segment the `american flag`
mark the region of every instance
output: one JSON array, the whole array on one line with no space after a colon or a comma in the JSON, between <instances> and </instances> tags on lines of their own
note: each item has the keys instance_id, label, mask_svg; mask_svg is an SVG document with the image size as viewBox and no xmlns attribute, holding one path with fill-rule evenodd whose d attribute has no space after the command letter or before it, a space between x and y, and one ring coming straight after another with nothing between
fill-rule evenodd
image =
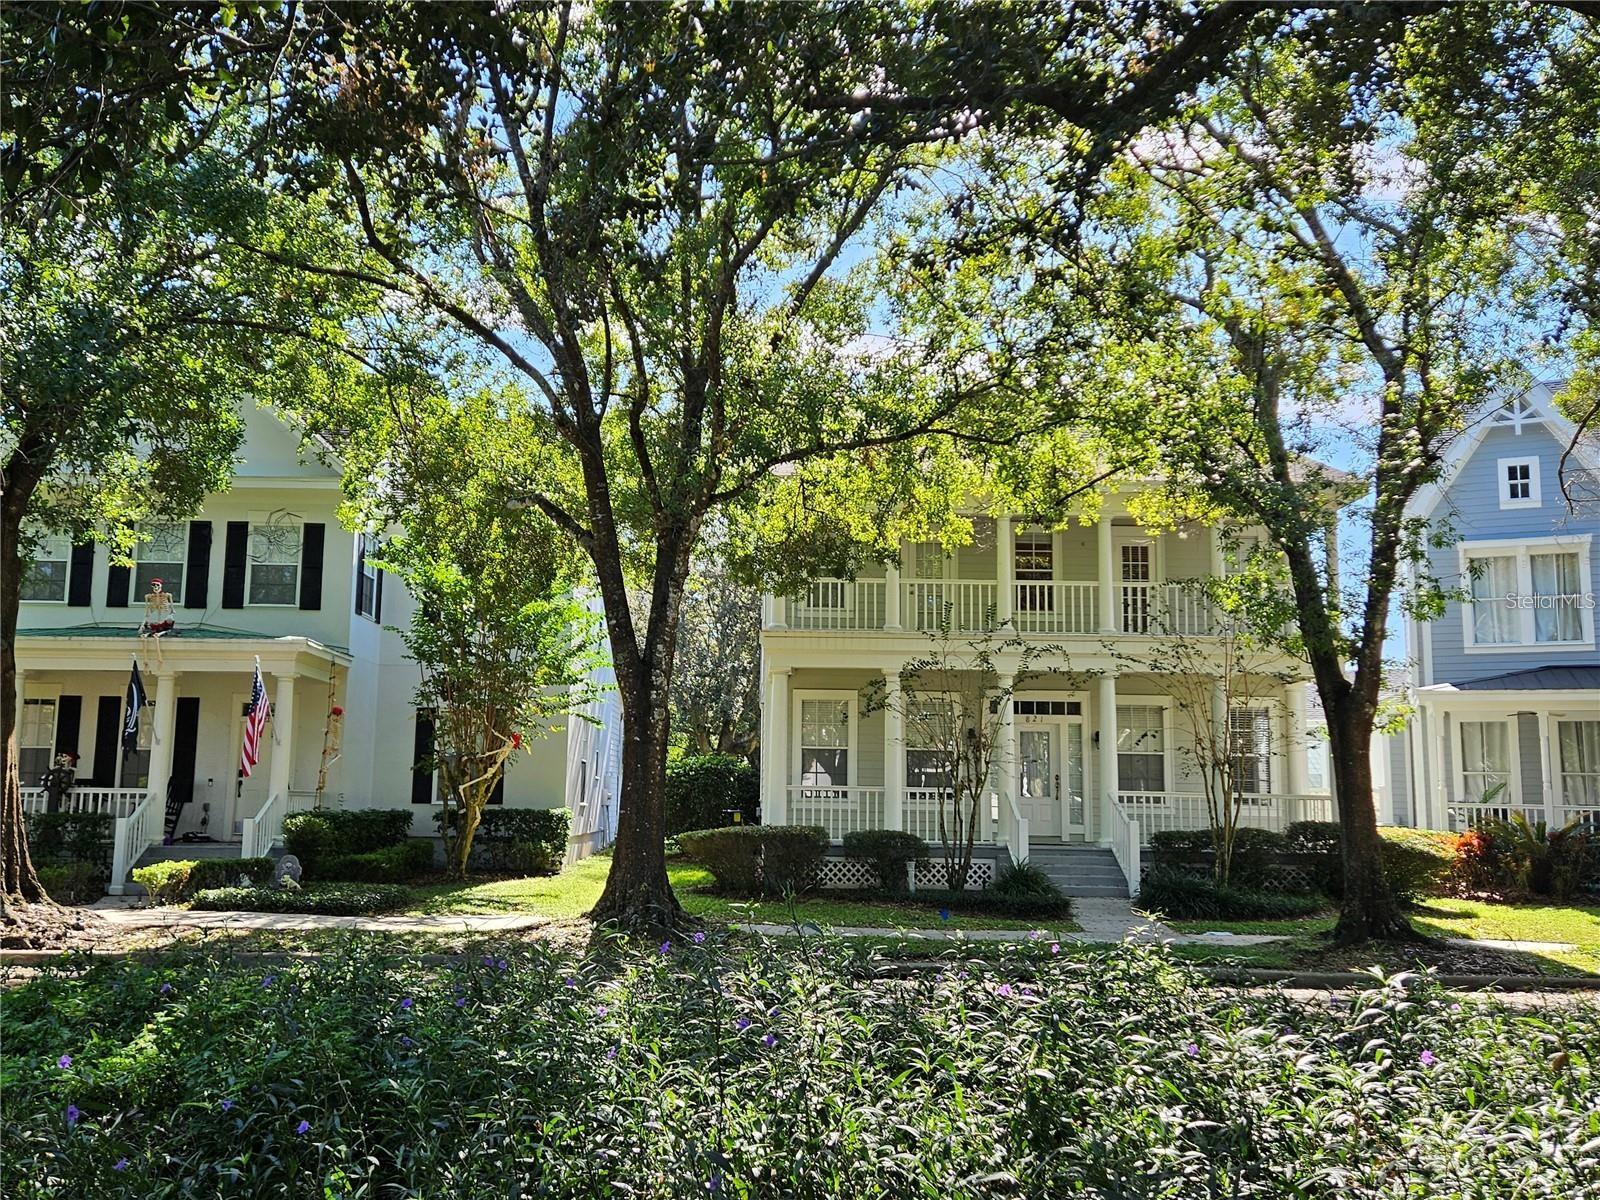
<instances>
[{"instance_id":1,"label":"american flag","mask_svg":"<svg viewBox=\"0 0 1600 1200\"><path fill-rule=\"evenodd\" d=\"M266 692L258 660L256 664L249 703L245 717L240 763L241 776L248 778L259 759L259 751L262 734L268 717L269 709Z\"/></svg>"}]
</instances>

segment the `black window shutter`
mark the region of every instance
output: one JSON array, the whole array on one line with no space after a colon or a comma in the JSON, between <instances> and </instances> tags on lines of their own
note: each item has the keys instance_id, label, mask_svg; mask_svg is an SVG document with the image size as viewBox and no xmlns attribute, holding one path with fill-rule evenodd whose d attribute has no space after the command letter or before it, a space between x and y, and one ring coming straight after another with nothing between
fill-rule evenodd
<instances>
[{"instance_id":1,"label":"black window shutter","mask_svg":"<svg viewBox=\"0 0 1600 1200\"><path fill-rule=\"evenodd\" d=\"M414 762L412 770L412 783L411 800L412 804L429 804L433 801L434 751L434 719L431 713L420 709L416 714L414 741Z\"/></svg>"},{"instance_id":2,"label":"black window shutter","mask_svg":"<svg viewBox=\"0 0 1600 1200\"><path fill-rule=\"evenodd\" d=\"M358 552L353 588L353 612L357 615L362 615L362 588L364 568L366 559L365 538L358 534L356 539Z\"/></svg>"},{"instance_id":3,"label":"black window shutter","mask_svg":"<svg viewBox=\"0 0 1600 1200\"><path fill-rule=\"evenodd\" d=\"M212 524L208 521L191 521L189 525L187 562L185 568L183 604L185 608L207 608L209 595L209 569L212 538Z\"/></svg>"},{"instance_id":4,"label":"black window shutter","mask_svg":"<svg viewBox=\"0 0 1600 1200\"><path fill-rule=\"evenodd\" d=\"M373 620L381 625L382 619L382 606L384 581L385 573L381 568L376 571L374 582Z\"/></svg>"},{"instance_id":5,"label":"black window shutter","mask_svg":"<svg viewBox=\"0 0 1600 1200\"><path fill-rule=\"evenodd\" d=\"M57 699L55 755L71 754L76 762L79 750L79 740L82 710L82 697L78 695L62 695Z\"/></svg>"},{"instance_id":6,"label":"black window shutter","mask_svg":"<svg viewBox=\"0 0 1600 1200\"><path fill-rule=\"evenodd\" d=\"M229 521L226 526L225 543L225 560L223 577L222 608L242 608L244 604L248 534L248 521Z\"/></svg>"},{"instance_id":7,"label":"black window shutter","mask_svg":"<svg viewBox=\"0 0 1600 1200\"><path fill-rule=\"evenodd\" d=\"M504 792L505 778L503 767L487 802L490 805L504 805Z\"/></svg>"},{"instance_id":8,"label":"black window shutter","mask_svg":"<svg viewBox=\"0 0 1600 1200\"><path fill-rule=\"evenodd\" d=\"M95 556L95 547L92 541L72 546L71 552L67 601L70 606L87 607L92 603L91 590Z\"/></svg>"},{"instance_id":9,"label":"black window shutter","mask_svg":"<svg viewBox=\"0 0 1600 1200\"><path fill-rule=\"evenodd\" d=\"M115 787L116 766L123 723L121 708L121 696L111 695L98 697L94 742L94 770L89 784L96 787Z\"/></svg>"},{"instance_id":10,"label":"black window shutter","mask_svg":"<svg viewBox=\"0 0 1600 1200\"><path fill-rule=\"evenodd\" d=\"M321 604L325 531L325 525L321 523L308 523L303 528L299 607L303 610L320 610Z\"/></svg>"},{"instance_id":11,"label":"black window shutter","mask_svg":"<svg viewBox=\"0 0 1600 1200\"><path fill-rule=\"evenodd\" d=\"M109 567L106 594L106 607L128 607L131 576L131 567L114 563Z\"/></svg>"}]
</instances>

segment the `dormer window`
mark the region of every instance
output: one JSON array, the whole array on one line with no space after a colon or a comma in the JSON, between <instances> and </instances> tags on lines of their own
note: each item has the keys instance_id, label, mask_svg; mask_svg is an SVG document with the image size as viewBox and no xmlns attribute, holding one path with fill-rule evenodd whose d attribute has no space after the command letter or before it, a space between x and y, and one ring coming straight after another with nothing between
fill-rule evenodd
<instances>
[{"instance_id":1,"label":"dormer window","mask_svg":"<svg viewBox=\"0 0 1600 1200\"><path fill-rule=\"evenodd\" d=\"M1532 508L1539 507L1541 503L1540 463L1538 457L1499 458L1497 465L1499 484L1499 505L1501 509Z\"/></svg>"}]
</instances>

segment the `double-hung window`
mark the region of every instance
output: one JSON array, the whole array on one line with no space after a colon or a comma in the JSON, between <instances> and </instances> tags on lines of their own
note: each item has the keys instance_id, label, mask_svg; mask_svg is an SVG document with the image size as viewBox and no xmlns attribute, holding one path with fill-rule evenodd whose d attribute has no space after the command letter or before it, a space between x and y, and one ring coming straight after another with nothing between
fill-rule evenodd
<instances>
[{"instance_id":1,"label":"double-hung window","mask_svg":"<svg viewBox=\"0 0 1600 1200\"><path fill-rule=\"evenodd\" d=\"M1558 720L1557 735L1561 803L1568 808L1600 809L1600 720Z\"/></svg>"},{"instance_id":2,"label":"double-hung window","mask_svg":"<svg viewBox=\"0 0 1600 1200\"><path fill-rule=\"evenodd\" d=\"M1466 803L1493 803L1497 805L1511 804L1511 758L1509 724L1503 720L1489 721L1464 721L1460 723L1463 798Z\"/></svg>"},{"instance_id":3,"label":"double-hung window","mask_svg":"<svg viewBox=\"0 0 1600 1200\"><path fill-rule=\"evenodd\" d=\"M906 786L911 789L925 789L946 791L952 787L954 756L958 751L957 735L959 731L953 706L948 699L937 697L916 697L907 700L904 725L906 744Z\"/></svg>"},{"instance_id":4,"label":"double-hung window","mask_svg":"<svg viewBox=\"0 0 1600 1200\"><path fill-rule=\"evenodd\" d=\"M1232 761L1234 783L1239 793L1249 796L1264 795L1271 792L1271 770L1272 756L1270 711L1262 706L1229 710L1229 754Z\"/></svg>"},{"instance_id":5,"label":"double-hung window","mask_svg":"<svg viewBox=\"0 0 1600 1200\"><path fill-rule=\"evenodd\" d=\"M44 775L53 765L58 704L54 697L44 698L27 698L23 701L18 726L18 767L23 786L40 786Z\"/></svg>"},{"instance_id":6,"label":"double-hung window","mask_svg":"<svg viewBox=\"0 0 1600 1200\"><path fill-rule=\"evenodd\" d=\"M1127 792L1158 793L1166 791L1166 746L1165 711L1160 705L1118 705L1117 710L1118 742L1118 790Z\"/></svg>"},{"instance_id":7,"label":"double-hung window","mask_svg":"<svg viewBox=\"0 0 1600 1200\"><path fill-rule=\"evenodd\" d=\"M151 580L161 579L164 591L172 595L175 603L182 597L187 554L187 526L181 522L141 525L139 542L135 548L134 595L141 598L151 592Z\"/></svg>"},{"instance_id":8,"label":"double-hung window","mask_svg":"<svg viewBox=\"0 0 1600 1200\"><path fill-rule=\"evenodd\" d=\"M1014 574L1016 586L1016 609L1021 612L1045 612L1054 610L1054 591L1049 583L1054 577L1054 537L1048 529L1025 527L1016 531L1014 538Z\"/></svg>"},{"instance_id":9,"label":"double-hung window","mask_svg":"<svg viewBox=\"0 0 1600 1200\"><path fill-rule=\"evenodd\" d=\"M800 702L800 724L798 744L800 760L800 784L809 788L844 788L850 784L852 703L846 698L802 698Z\"/></svg>"},{"instance_id":10,"label":"double-hung window","mask_svg":"<svg viewBox=\"0 0 1600 1200\"><path fill-rule=\"evenodd\" d=\"M1463 579L1470 598L1465 605L1464 639L1468 650L1534 646L1583 647L1594 644L1589 536L1563 536L1462 544L1460 551Z\"/></svg>"},{"instance_id":11,"label":"double-hung window","mask_svg":"<svg viewBox=\"0 0 1600 1200\"><path fill-rule=\"evenodd\" d=\"M375 562L379 552L378 538L369 533L363 533L360 539L361 551L356 585L357 589L356 613L374 620L378 619L379 570Z\"/></svg>"},{"instance_id":12,"label":"double-hung window","mask_svg":"<svg viewBox=\"0 0 1600 1200\"><path fill-rule=\"evenodd\" d=\"M269 521L251 523L249 533L247 601L253 605L292 606L298 604L302 540L302 527L298 522Z\"/></svg>"},{"instance_id":13,"label":"double-hung window","mask_svg":"<svg viewBox=\"0 0 1600 1200\"><path fill-rule=\"evenodd\" d=\"M68 578L70 555L70 538L64 534L51 534L39 540L35 547L32 559L22 577L20 599L26 601L64 602L67 597Z\"/></svg>"},{"instance_id":14,"label":"double-hung window","mask_svg":"<svg viewBox=\"0 0 1600 1200\"><path fill-rule=\"evenodd\" d=\"M1472 628L1474 645L1519 644L1522 640L1521 619L1517 607L1517 558L1513 555L1470 556Z\"/></svg>"}]
</instances>

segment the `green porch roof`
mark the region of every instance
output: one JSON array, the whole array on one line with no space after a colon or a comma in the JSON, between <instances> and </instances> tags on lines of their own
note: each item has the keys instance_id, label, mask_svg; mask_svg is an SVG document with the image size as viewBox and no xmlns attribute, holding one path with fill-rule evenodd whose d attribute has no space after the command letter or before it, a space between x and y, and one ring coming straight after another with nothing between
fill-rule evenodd
<instances>
[{"instance_id":1,"label":"green porch roof","mask_svg":"<svg viewBox=\"0 0 1600 1200\"><path fill-rule=\"evenodd\" d=\"M349 655L348 648L297 635L280 636L198 625L184 625L178 632L163 635L163 639L180 642L198 640L263 641L282 641L291 638L303 640L337 653ZM137 626L130 625L86 624L59 628L18 629L17 638L110 639L135 640L140 636Z\"/></svg>"}]
</instances>

